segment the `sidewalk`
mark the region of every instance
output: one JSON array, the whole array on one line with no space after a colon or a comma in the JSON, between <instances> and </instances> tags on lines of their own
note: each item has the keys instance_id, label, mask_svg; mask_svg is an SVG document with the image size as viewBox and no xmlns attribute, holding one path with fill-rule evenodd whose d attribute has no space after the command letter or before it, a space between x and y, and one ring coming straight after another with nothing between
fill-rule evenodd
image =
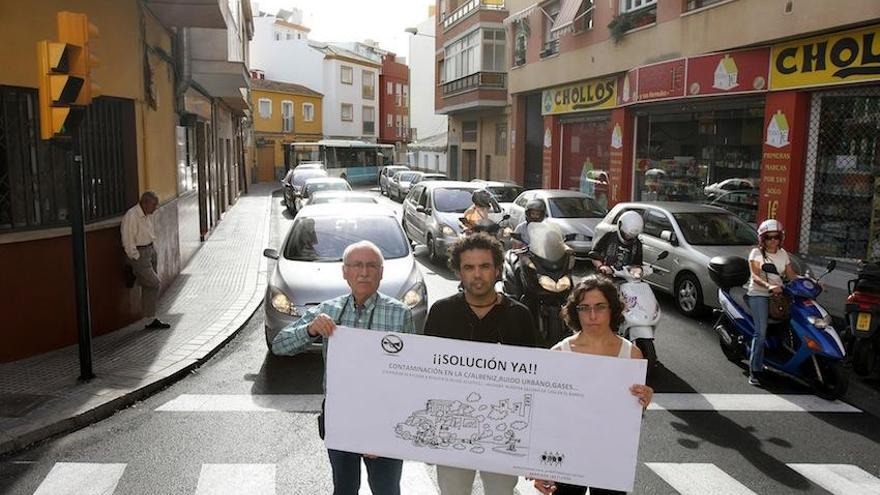
<instances>
[{"instance_id":1,"label":"sidewalk","mask_svg":"<svg viewBox=\"0 0 880 495\"><path fill-rule=\"evenodd\" d=\"M93 367L96 378L87 383L78 383L79 368L78 349L75 345L11 363L0 364L0 454L16 450L56 434L80 428L111 415L116 411L144 398L185 375L209 358L217 349L234 336L260 305L265 289L267 264L261 250L269 243L272 194L275 184L256 184L228 211L213 233L162 295L158 307L159 318L172 324L170 330L143 330L143 321L93 339Z\"/></svg>"}]
</instances>

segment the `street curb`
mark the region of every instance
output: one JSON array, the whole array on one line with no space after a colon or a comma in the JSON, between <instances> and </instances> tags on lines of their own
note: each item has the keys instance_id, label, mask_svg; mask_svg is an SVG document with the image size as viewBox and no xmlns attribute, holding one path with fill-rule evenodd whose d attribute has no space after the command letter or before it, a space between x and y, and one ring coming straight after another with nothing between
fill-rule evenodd
<instances>
[{"instance_id":1,"label":"street curb","mask_svg":"<svg viewBox=\"0 0 880 495\"><path fill-rule=\"evenodd\" d=\"M107 418L122 410L127 408L138 402L147 398L170 385L177 382L208 361L238 335L260 308L265 287L261 284L252 297L257 299L252 310L244 312L247 316L220 342L213 348L203 355L170 374L82 413L54 422L0 443L0 458L15 454L32 447L38 443L59 435L71 433Z\"/></svg>"}]
</instances>

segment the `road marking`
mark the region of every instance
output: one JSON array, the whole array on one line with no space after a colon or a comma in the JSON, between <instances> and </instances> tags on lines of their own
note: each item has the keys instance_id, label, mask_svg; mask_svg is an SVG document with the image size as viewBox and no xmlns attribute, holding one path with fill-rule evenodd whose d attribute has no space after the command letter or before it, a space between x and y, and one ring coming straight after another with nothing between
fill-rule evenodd
<instances>
[{"instance_id":1,"label":"road marking","mask_svg":"<svg viewBox=\"0 0 880 495\"><path fill-rule=\"evenodd\" d=\"M52 469L34 493L34 495L87 495L112 494L124 472L127 464L107 463L73 463L59 462L54 465Z\"/></svg>"},{"instance_id":2,"label":"road marking","mask_svg":"<svg viewBox=\"0 0 880 495\"><path fill-rule=\"evenodd\" d=\"M840 464L787 464L787 466L834 495L880 495L880 480L866 471L854 465Z\"/></svg>"},{"instance_id":3,"label":"road marking","mask_svg":"<svg viewBox=\"0 0 880 495\"><path fill-rule=\"evenodd\" d=\"M196 495L235 495L239 494L258 495L275 495L276 491L275 483L276 469L275 464L203 464L200 474L196 491Z\"/></svg>"},{"instance_id":4,"label":"road marking","mask_svg":"<svg viewBox=\"0 0 880 495\"><path fill-rule=\"evenodd\" d=\"M254 395L250 394L228 395L203 395L183 394L157 408L156 411L171 412L291 412L314 413L320 412L323 395L314 394L310 395Z\"/></svg>"},{"instance_id":5,"label":"road marking","mask_svg":"<svg viewBox=\"0 0 880 495\"><path fill-rule=\"evenodd\" d=\"M682 495L703 495L707 494L720 495L757 495L713 464L707 463L644 463L648 467Z\"/></svg>"},{"instance_id":6,"label":"road marking","mask_svg":"<svg viewBox=\"0 0 880 495\"><path fill-rule=\"evenodd\" d=\"M653 401L649 406L648 410L705 411L779 412L817 412L840 413L858 413L862 411L848 404L838 401L828 401L812 395L803 395L785 394L781 395L767 394L692 394L658 393L653 396Z\"/></svg>"}]
</instances>

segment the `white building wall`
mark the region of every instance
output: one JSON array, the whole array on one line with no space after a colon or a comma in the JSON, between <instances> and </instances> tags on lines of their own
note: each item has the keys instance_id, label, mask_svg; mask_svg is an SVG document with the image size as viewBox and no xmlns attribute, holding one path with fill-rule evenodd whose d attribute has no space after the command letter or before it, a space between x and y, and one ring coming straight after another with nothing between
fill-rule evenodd
<instances>
[{"instance_id":1,"label":"white building wall","mask_svg":"<svg viewBox=\"0 0 880 495\"><path fill-rule=\"evenodd\" d=\"M323 54L310 47L306 40L278 40L274 39L275 17L259 17L254 19L255 29L254 36L250 43L250 69L264 71L266 79L302 85L317 92L324 93L323 72Z\"/></svg>"},{"instance_id":2,"label":"white building wall","mask_svg":"<svg viewBox=\"0 0 880 495\"><path fill-rule=\"evenodd\" d=\"M436 63L435 58L435 27L436 19L433 15L417 26L418 32L427 36L417 35L410 36L409 45L410 89L410 127L415 128L417 133L417 140L442 133L447 131L448 121L445 115L436 114L434 108Z\"/></svg>"},{"instance_id":3,"label":"white building wall","mask_svg":"<svg viewBox=\"0 0 880 495\"><path fill-rule=\"evenodd\" d=\"M376 141L379 122L379 89L378 85L379 69L337 59L324 59L323 75L326 86L323 102L323 125L325 137L351 139L363 139L374 142ZM363 70L373 73L375 89L373 100L363 99ZM371 134L363 134L363 106L372 106L374 110L374 128ZM341 79L341 66L351 67L353 72L353 84L342 84ZM351 122L342 121L342 112L341 107L343 103L353 104L352 114L353 118Z\"/></svg>"}]
</instances>

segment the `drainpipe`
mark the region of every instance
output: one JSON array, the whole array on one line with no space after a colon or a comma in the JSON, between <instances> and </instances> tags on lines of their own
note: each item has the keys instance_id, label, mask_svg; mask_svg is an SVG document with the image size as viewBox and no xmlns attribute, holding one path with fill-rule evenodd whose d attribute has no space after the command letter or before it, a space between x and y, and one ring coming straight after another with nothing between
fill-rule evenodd
<instances>
[{"instance_id":1,"label":"drainpipe","mask_svg":"<svg viewBox=\"0 0 880 495\"><path fill-rule=\"evenodd\" d=\"M177 109L185 109L185 102L184 95L192 83L192 69L190 39L190 29L185 27L178 30L176 35L177 41L178 57L181 69L180 76L176 90L177 104Z\"/></svg>"}]
</instances>

